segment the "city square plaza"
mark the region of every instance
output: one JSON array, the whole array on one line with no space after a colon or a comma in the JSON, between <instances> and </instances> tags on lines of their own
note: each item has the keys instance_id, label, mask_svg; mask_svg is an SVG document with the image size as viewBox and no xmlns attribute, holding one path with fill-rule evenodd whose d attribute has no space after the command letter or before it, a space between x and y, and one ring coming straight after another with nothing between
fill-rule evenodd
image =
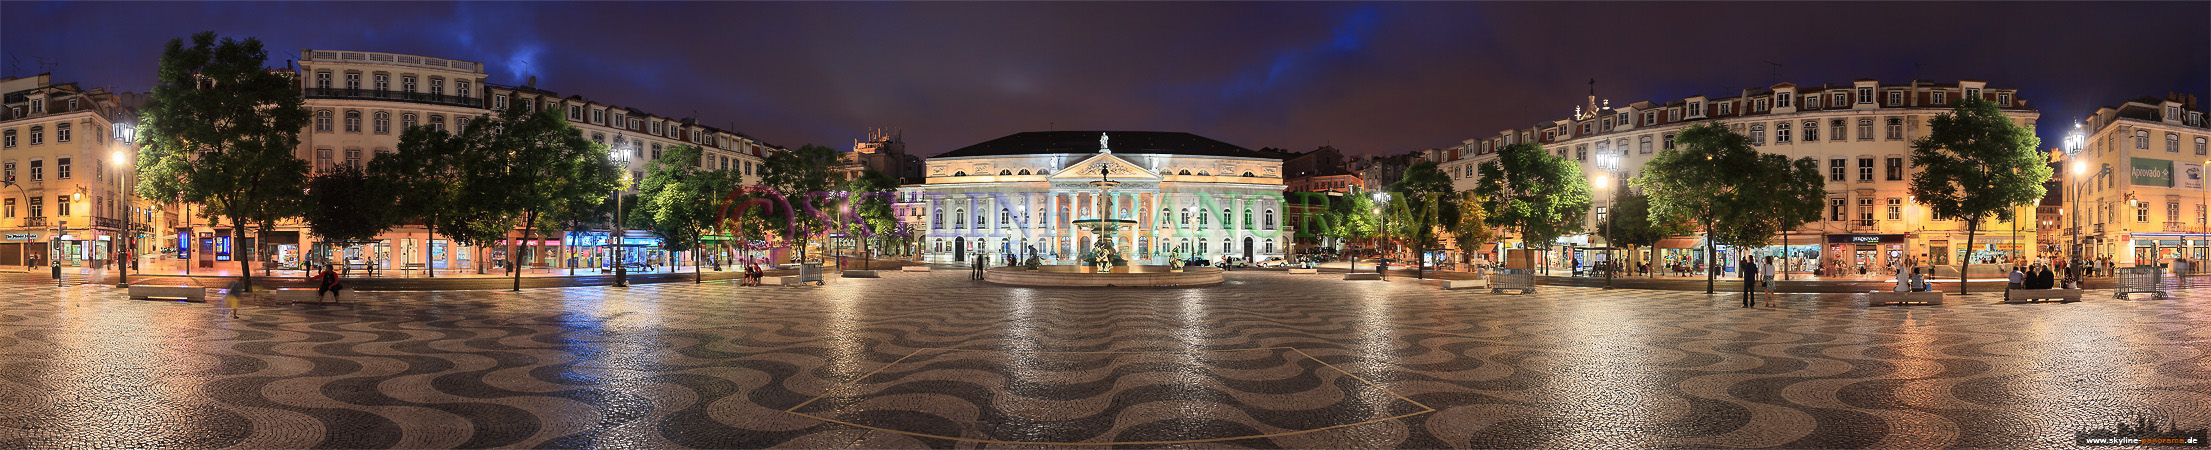
<instances>
[{"instance_id":1,"label":"city square plaza","mask_svg":"<svg viewBox=\"0 0 2211 450\"><path fill-rule=\"evenodd\" d=\"M957 266L927 272L890 271L869 279L830 277L824 286L740 287L729 281L522 290L362 291L334 304L274 304L260 294L213 296L206 303L130 300L109 282L56 287L41 274L9 274L0 296L0 416L0 448L325 448L568 447L676 448L1269 447L1322 448L1809 448L1888 447L2072 448L2081 434L2147 419L2192 430L2211 422L2211 371L2209 294L2180 288L2164 299L2093 289L2078 303L2003 304L2000 290L1979 290L1936 306L1868 306L1863 293L1781 294L1777 302L1742 308L1737 293L1546 286L1528 295L1440 289L1433 280L1348 281L1337 275L1230 270L1219 285L1177 288L1027 288L972 280Z\"/></svg>"}]
</instances>

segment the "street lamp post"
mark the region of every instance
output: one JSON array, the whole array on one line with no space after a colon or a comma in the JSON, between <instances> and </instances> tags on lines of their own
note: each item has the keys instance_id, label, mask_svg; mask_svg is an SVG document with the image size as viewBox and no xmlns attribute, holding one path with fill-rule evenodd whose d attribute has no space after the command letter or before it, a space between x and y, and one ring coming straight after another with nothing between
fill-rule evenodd
<instances>
[{"instance_id":1,"label":"street lamp post","mask_svg":"<svg viewBox=\"0 0 2211 450\"><path fill-rule=\"evenodd\" d=\"M1390 195L1385 192L1378 192L1371 195L1376 201L1376 206L1374 213L1382 217L1382 228L1376 233L1379 237L1382 233L1388 232L1390 223L1389 216L1382 213L1381 211L1390 200ZM1384 244L1389 241L1387 237L1383 237L1376 242L1376 248L1379 259L1386 260L1388 254ZM1383 264L1377 264L1377 273L1381 274L1387 267Z\"/></svg>"},{"instance_id":2,"label":"street lamp post","mask_svg":"<svg viewBox=\"0 0 2211 450\"><path fill-rule=\"evenodd\" d=\"M2080 256L2079 228L2080 222L2078 217L2081 213L2082 200L2080 196L2085 185L2079 178L2086 174L2086 161L2077 159L2083 144L2083 136L2077 122L2073 131L2064 138L2064 146L2069 158L2074 158L2067 183L2073 185L2074 194L2071 198L2073 205L2070 218L2069 235L2070 246L2068 257L2072 260L2067 263L2067 277L2078 279ZM2061 214L2065 213L2061 207Z\"/></svg>"},{"instance_id":3,"label":"street lamp post","mask_svg":"<svg viewBox=\"0 0 2211 450\"><path fill-rule=\"evenodd\" d=\"M1613 250L1615 243L1611 242L1612 230L1612 224L1617 213L1616 209L1617 199L1615 194L1609 190L1611 179L1610 172L1608 171L1597 176L1594 183L1598 189L1607 191L1607 208L1604 220L1605 234L1607 238L1606 253L1607 259L1603 264L1598 266L1605 274L1605 284L1603 289L1613 289L1612 282L1613 276L1611 266L1615 263Z\"/></svg>"},{"instance_id":4,"label":"street lamp post","mask_svg":"<svg viewBox=\"0 0 2211 450\"><path fill-rule=\"evenodd\" d=\"M630 171L628 170L629 154L628 148L614 149L611 156L620 168L620 180L613 194L616 201L616 209L614 213L614 224L609 239L612 244L613 253L612 262L615 266L615 279L612 287L628 287L623 245L622 196L631 180Z\"/></svg>"},{"instance_id":5,"label":"street lamp post","mask_svg":"<svg viewBox=\"0 0 2211 450\"><path fill-rule=\"evenodd\" d=\"M123 197L124 202L120 250L110 252L121 256L116 259L119 280L116 287L121 288L129 288L128 272L135 248L131 244L135 233L131 226L132 209L135 202L131 201L131 195L130 177L120 180L124 190ZM123 150L116 150L112 160L122 164L132 160L129 153ZM131 172L135 176L134 166L129 166L134 168Z\"/></svg>"}]
</instances>

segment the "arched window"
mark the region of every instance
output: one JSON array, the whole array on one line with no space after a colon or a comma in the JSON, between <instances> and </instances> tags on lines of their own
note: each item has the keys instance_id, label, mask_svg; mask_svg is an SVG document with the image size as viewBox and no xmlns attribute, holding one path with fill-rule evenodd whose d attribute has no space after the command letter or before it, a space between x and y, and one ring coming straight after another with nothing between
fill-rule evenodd
<instances>
[{"instance_id":1,"label":"arched window","mask_svg":"<svg viewBox=\"0 0 2211 450\"><path fill-rule=\"evenodd\" d=\"M1191 175L1191 172L1185 169L1178 172L1178 175Z\"/></svg>"},{"instance_id":2,"label":"arched window","mask_svg":"<svg viewBox=\"0 0 2211 450\"><path fill-rule=\"evenodd\" d=\"M1012 172L1009 170L1000 170L1002 171L998 174L1001 175L1012 175Z\"/></svg>"},{"instance_id":3,"label":"arched window","mask_svg":"<svg viewBox=\"0 0 2211 450\"><path fill-rule=\"evenodd\" d=\"M1222 238L1221 252L1226 253L1230 253L1234 251L1233 246L1233 241L1228 238Z\"/></svg>"},{"instance_id":4,"label":"arched window","mask_svg":"<svg viewBox=\"0 0 2211 450\"><path fill-rule=\"evenodd\" d=\"M1208 172L1203 170L1202 170L1197 173L1198 176L1210 176Z\"/></svg>"},{"instance_id":5,"label":"arched window","mask_svg":"<svg viewBox=\"0 0 2211 450\"><path fill-rule=\"evenodd\" d=\"M2136 142L2136 149L2149 149L2149 136L2147 130L2136 130L2135 134Z\"/></svg>"},{"instance_id":6,"label":"arched window","mask_svg":"<svg viewBox=\"0 0 2211 450\"><path fill-rule=\"evenodd\" d=\"M1177 252L1188 253L1191 248L1191 241L1187 238L1183 238L1177 248Z\"/></svg>"},{"instance_id":7,"label":"arched window","mask_svg":"<svg viewBox=\"0 0 2211 450\"><path fill-rule=\"evenodd\" d=\"M1234 224L1235 224L1234 217L1230 209L1224 208L1222 211L1222 229L1228 229L1233 228Z\"/></svg>"},{"instance_id":8,"label":"arched window","mask_svg":"<svg viewBox=\"0 0 2211 450\"><path fill-rule=\"evenodd\" d=\"M1264 229L1271 230L1275 228L1275 218L1274 213L1270 208L1263 211L1263 225ZM1273 250L1269 250L1270 254Z\"/></svg>"},{"instance_id":9,"label":"arched window","mask_svg":"<svg viewBox=\"0 0 2211 450\"><path fill-rule=\"evenodd\" d=\"M965 218L964 209L957 209L955 212L955 217L954 228L965 228Z\"/></svg>"},{"instance_id":10,"label":"arched window","mask_svg":"<svg viewBox=\"0 0 2211 450\"><path fill-rule=\"evenodd\" d=\"M934 215L933 224L936 229L943 229L945 225L943 219L943 214L940 208L934 211Z\"/></svg>"},{"instance_id":11,"label":"arched window","mask_svg":"<svg viewBox=\"0 0 2211 450\"><path fill-rule=\"evenodd\" d=\"M1191 224L1191 215L1186 208L1181 214L1181 224L1186 226Z\"/></svg>"},{"instance_id":12,"label":"arched window","mask_svg":"<svg viewBox=\"0 0 2211 450\"><path fill-rule=\"evenodd\" d=\"M1001 217L999 223L999 228L1005 228L1010 226L1011 220L1010 209L1002 208L1001 211Z\"/></svg>"},{"instance_id":13,"label":"arched window","mask_svg":"<svg viewBox=\"0 0 2211 450\"><path fill-rule=\"evenodd\" d=\"M1197 224L1200 228L1204 227L1207 223L1207 217L1203 213L1203 211L1199 211L1198 214L1194 214L1197 216Z\"/></svg>"},{"instance_id":14,"label":"arched window","mask_svg":"<svg viewBox=\"0 0 2211 450\"><path fill-rule=\"evenodd\" d=\"M1171 222L1173 215L1170 209L1163 208L1159 213L1155 220L1158 222Z\"/></svg>"},{"instance_id":15,"label":"arched window","mask_svg":"<svg viewBox=\"0 0 2211 450\"><path fill-rule=\"evenodd\" d=\"M329 110L321 110L316 112L315 127L317 132L328 132L333 130L333 113Z\"/></svg>"},{"instance_id":16,"label":"arched window","mask_svg":"<svg viewBox=\"0 0 2211 450\"><path fill-rule=\"evenodd\" d=\"M1264 242L1264 253L1272 254L1276 252L1275 241L1272 239L1266 239Z\"/></svg>"},{"instance_id":17,"label":"arched window","mask_svg":"<svg viewBox=\"0 0 2211 450\"><path fill-rule=\"evenodd\" d=\"M1041 169L1035 174L1042 175L1049 175L1050 173L1049 169Z\"/></svg>"},{"instance_id":18,"label":"arched window","mask_svg":"<svg viewBox=\"0 0 2211 450\"><path fill-rule=\"evenodd\" d=\"M373 116L373 129L376 134L390 134L390 113L383 111L378 111Z\"/></svg>"},{"instance_id":19,"label":"arched window","mask_svg":"<svg viewBox=\"0 0 2211 450\"><path fill-rule=\"evenodd\" d=\"M401 115L401 130L404 131L412 128L418 125L417 115L413 113L405 113Z\"/></svg>"},{"instance_id":20,"label":"arched window","mask_svg":"<svg viewBox=\"0 0 2211 450\"><path fill-rule=\"evenodd\" d=\"M1207 242L1201 239L1197 241L1197 246L1196 253L1202 254L1208 252L1207 246Z\"/></svg>"},{"instance_id":21,"label":"arched window","mask_svg":"<svg viewBox=\"0 0 2211 450\"><path fill-rule=\"evenodd\" d=\"M1018 172L1018 175L1031 175L1031 172L1027 169L1023 169Z\"/></svg>"},{"instance_id":22,"label":"arched window","mask_svg":"<svg viewBox=\"0 0 2211 450\"><path fill-rule=\"evenodd\" d=\"M349 110L344 113L345 127L346 132L353 133L359 133L362 129L362 115L360 111L356 110Z\"/></svg>"},{"instance_id":23,"label":"arched window","mask_svg":"<svg viewBox=\"0 0 2211 450\"><path fill-rule=\"evenodd\" d=\"M1246 171L1248 172L1243 172L1241 176L1244 177L1255 177L1254 173L1250 172Z\"/></svg>"},{"instance_id":24,"label":"arched window","mask_svg":"<svg viewBox=\"0 0 2211 450\"><path fill-rule=\"evenodd\" d=\"M962 177L967 176L965 172L963 171L956 171L954 175L952 176L958 177Z\"/></svg>"}]
</instances>

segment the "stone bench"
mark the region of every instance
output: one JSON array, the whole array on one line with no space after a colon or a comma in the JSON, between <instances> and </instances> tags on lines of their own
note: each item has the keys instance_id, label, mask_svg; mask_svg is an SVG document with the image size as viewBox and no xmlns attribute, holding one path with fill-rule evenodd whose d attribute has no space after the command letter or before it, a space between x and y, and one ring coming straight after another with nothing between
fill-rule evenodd
<instances>
[{"instance_id":1,"label":"stone bench","mask_svg":"<svg viewBox=\"0 0 2211 450\"><path fill-rule=\"evenodd\" d=\"M1317 274L1319 269L1315 268L1291 268L1287 270L1289 274Z\"/></svg>"},{"instance_id":2,"label":"stone bench","mask_svg":"<svg viewBox=\"0 0 2211 450\"><path fill-rule=\"evenodd\" d=\"M2084 291L2080 289L2006 289L2004 303L2016 303L2035 302L2053 300L2063 302L2075 302L2080 301Z\"/></svg>"},{"instance_id":3,"label":"stone bench","mask_svg":"<svg viewBox=\"0 0 2211 450\"><path fill-rule=\"evenodd\" d=\"M1442 288L1446 290L1465 289L1485 289L1491 287L1488 280L1477 279L1475 280L1442 280Z\"/></svg>"},{"instance_id":4,"label":"stone bench","mask_svg":"<svg viewBox=\"0 0 2211 450\"><path fill-rule=\"evenodd\" d=\"M305 288L281 288L272 291L272 298L278 303L282 304L312 302L320 303L324 301L319 289ZM343 297L333 294L330 298L335 301Z\"/></svg>"},{"instance_id":5,"label":"stone bench","mask_svg":"<svg viewBox=\"0 0 2211 450\"><path fill-rule=\"evenodd\" d=\"M128 289L128 298L135 299L160 299L197 301L204 302L206 297L206 289L201 287L173 285L131 285Z\"/></svg>"},{"instance_id":6,"label":"stone bench","mask_svg":"<svg viewBox=\"0 0 2211 450\"><path fill-rule=\"evenodd\" d=\"M907 272L931 272L931 268L928 266L903 266L900 271Z\"/></svg>"},{"instance_id":7,"label":"stone bench","mask_svg":"<svg viewBox=\"0 0 2211 450\"><path fill-rule=\"evenodd\" d=\"M1869 303L1873 305L1908 304L1916 303L1934 305L1942 305L1945 294L1941 291L1898 292L1890 291L1868 291Z\"/></svg>"},{"instance_id":8,"label":"stone bench","mask_svg":"<svg viewBox=\"0 0 2211 450\"><path fill-rule=\"evenodd\" d=\"M841 276L845 278L879 278L876 270L845 270L841 272Z\"/></svg>"},{"instance_id":9,"label":"stone bench","mask_svg":"<svg viewBox=\"0 0 2211 450\"><path fill-rule=\"evenodd\" d=\"M1354 272L1352 273L1346 273L1343 279L1346 280L1381 280L1381 274L1372 272Z\"/></svg>"}]
</instances>

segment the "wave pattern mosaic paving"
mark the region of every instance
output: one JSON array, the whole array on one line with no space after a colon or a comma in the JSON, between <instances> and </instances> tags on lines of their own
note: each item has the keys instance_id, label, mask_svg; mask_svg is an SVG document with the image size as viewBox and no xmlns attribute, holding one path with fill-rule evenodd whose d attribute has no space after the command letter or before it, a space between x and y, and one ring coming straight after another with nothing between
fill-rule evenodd
<instances>
[{"instance_id":1,"label":"wave pattern mosaic paving","mask_svg":"<svg viewBox=\"0 0 2211 450\"><path fill-rule=\"evenodd\" d=\"M2190 429L2211 421L2211 296L2183 289L2167 300L2117 300L2095 290L2080 304L2000 304L1996 295L1965 296L1939 306L1869 307L1858 294L1784 295L1778 305L1743 309L1733 294L1552 288L1528 296L1442 290L1413 280L1361 281L1257 271L1231 272L1223 285L1183 289L1007 288L948 271L835 281L828 287L736 287L730 284L668 284L637 287L351 294L352 305L245 306L233 312L210 304L123 300L116 288L12 285L0 293L0 434L0 448L437 448L460 447L784 448L1179 447L1214 448L1767 447L2073 447L2076 434L2150 415Z\"/></svg>"}]
</instances>

